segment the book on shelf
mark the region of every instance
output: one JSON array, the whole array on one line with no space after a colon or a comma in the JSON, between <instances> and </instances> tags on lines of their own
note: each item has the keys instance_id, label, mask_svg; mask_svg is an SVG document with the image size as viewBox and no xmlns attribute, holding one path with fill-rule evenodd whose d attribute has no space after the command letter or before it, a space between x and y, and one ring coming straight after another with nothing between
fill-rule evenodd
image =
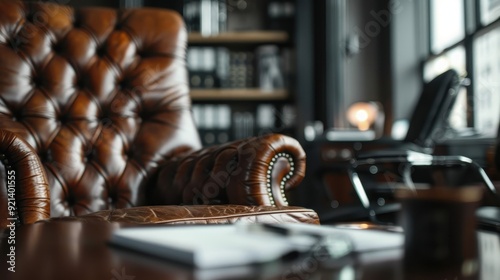
<instances>
[{"instance_id":1,"label":"book on shelf","mask_svg":"<svg viewBox=\"0 0 500 280\"><path fill-rule=\"evenodd\" d=\"M189 47L187 55L187 65L189 72L190 87L195 88L251 88L255 86L254 75L254 53L247 51L231 51L224 47Z\"/></svg>"},{"instance_id":2,"label":"book on shelf","mask_svg":"<svg viewBox=\"0 0 500 280\"><path fill-rule=\"evenodd\" d=\"M254 86L254 70L253 66L254 60L254 56L252 52L246 51L234 51L230 53L229 79L228 88L249 88Z\"/></svg>"},{"instance_id":3,"label":"book on shelf","mask_svg":"<svg viewBox=\"0 0 500 280\"><path fill-rule=\"evenodd\" d=\"M296 59L295 61L296 54L294 50L290 48L282 48L281 51L281 67L283 75L284 80L285 88L293 88L295 87L294 80L294 74L296 71L295 64L296 66Z\"/></svg>"},{"instance_id":4,"label":"book on shelf","mask_svg":"<svg viewBox=\"0 0 500 280\"><path fill-rule=\"evenodd\" d=\"M220 33L226 31L227 19L227 6L225 0L184 0L183 14L188 32L199 32L204 36L208 36Z\"/></svg>"},{"instance_id":5,"label":"book on shelf","mask_svg":"<svg viewBox=\"0 0 500 280\"><path fill-rule=\"evenodd\" d=\"M230 88L231 84L230 86L229 80L231 71L230 68L230 52L228 48L222 47L217 47L216 50L216 60L217 62L215 71L216 75L216 86L220 88Z\"/></svg>"},{"instance_id":6,"label":"book on shelf","mask_svg":"<svg viewBox=\"0 0 500 280\"><path fill-rule=\"evenodd\" d=\"M262 30L265 28L265 14L263 13L264 9L265 1L257 0L226 0L227 14L227 30L234 31Z\"/></svg>"},{"instance_id":7,"label":"book on shelf","mask_svg":"<svg viewBox=\"0 0 500 280\"><path fill-rule=\"evenodd\" d=\"M293 27L293 23L295 15L295 1L291 0L272 0L267 2L267 15L266 28L270 30L282 30L291 31Z\"/></svg>"},{"instance_id":8,"label":"book on shelf","mask_svg":"<svg viewBox=\"0 0 500 280\"><path fill-rule=\"evenodd\" d=\"M203 144L206 146L225 143L229 141L270 133L288 133L293 127L296 117L295 110L292 105L277 106L273 104L269 104L263 103L251 108L239 107L233 108L227 104L194 104L192 107L193 117L201 138Z\"/></svg>"},{"instance_id":9,"label":"book on shelf","mask_svg":"<svg viewBox=\"0 0 500 280\"><path fill-rule=\"evenodd\" d=\"M268 91L270 92L276 89L284 88L285 84L283 75L282 60L280 55L278 46L274 45L264 45L258 47L256 51L257 56L258 68L258 84L260 88L264 91Z\"/></svg>"},{"instance_id":10,"label":"book on shelf","mask_svg":"<svg viewBox=\"0 0 500 280\"><path fill-rule=\"evenodd\" d=\"M219 105L209 104L194 104L192 107L194 121L198 129L203 145L206 146L225 143L232 139L231 130L231 106L224 104Z\"/></svg>"},{"instance_id":11,"label":"book on shelf","mask_svg":"<svg viewBox=\"0 0 500 280\"><path fill-rule=\"evenodd\" d=\"M211 36L222 32L231 31L270 30L281 30L292 31L295 14L295 4L293 0L274 0L268 1L254 0L250 1L236 0L184 0L183 10L183 14L188 32L198 32L203 36Z\"/></svg>"},{"instance_id":12,"label":"book on shelf","mask_svg":"<svg viewBox=\"0 0 500 280\"><path fill-rule=\"evenodd\" d=\"M254 136L255 134L255 117L253 113L252 112L242 111L238 111L233 114L233 131L235 139L242 139Z\"/></svg>"},{"instance_id":13,"label":"book on shelf","mask_svg":"<svg viewBox=\"0 0 500 280\"><path fill-rule=\"evenodd\" d=\"M191 88L226 88L230 89L259 88L264 92L268 93L283 89L291 86L293 67L293 51L287 48L281 49L276 45L264 45L256 48L255 52L251 51L237 51L231 50L225 47L195 46L189 48L187 54L187 65L189 72L189 80Z\"/></svg>"},{"instance_id":14,"label":"book on shelf","mask_svg":"<svg viewBox=\"0 0 500 280\"><path fill-rule=\"evenodd\" d=\"M216 68L217 54L215 49L210 47L192 47L188 49L187 58L187 66L189 70L189 83L192 88L213 88L217 86L217 77Z\"/></svg>"}]
</instances>

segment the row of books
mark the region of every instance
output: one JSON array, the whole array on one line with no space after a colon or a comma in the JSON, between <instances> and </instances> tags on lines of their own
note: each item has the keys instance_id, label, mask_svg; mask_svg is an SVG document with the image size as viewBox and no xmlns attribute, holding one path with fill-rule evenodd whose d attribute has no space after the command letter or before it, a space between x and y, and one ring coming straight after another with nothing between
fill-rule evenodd
<instances>
[{"instance_id":1,"label":"row of books","mask_svg":"<svg viewBox=\"0 0 500 280\"><path fill-rule=\"evenodd\" d=\"M292 128L295 121L295 111L294 107L290 105L286 105L278 107L271 104L260 104L256 106L254 110L234 108L226 104L194 104L192 108L194 120L200 133L204 145L222 144L232 140L245 138L274 132L279 133L284 133Z\"/></svg>"},{"instance_id":2,"label":"row of books","mask_svg":"<svg viewBox=\"0 0 500 280\"><path fill-rule=\"evenodd\" d=\"M290 49L281 49L274 45L263 45L256 48L254 52L248 51L238 51L230 50L225 47L189 47L187 57L187 66L189 70L189 80L191 88L245 88L258 87L264 90L270 91L287 87L290 76L293 71L291 68L293 58Z\"/></svg>"},{"instance_id":3,"label":"row of books","mask_svg":"<svg viewBox=\"0 0 500 280\"><path fill-rule=\"evenodd\" d=\"M184 7L183 14L188 32L199 32L203 35L207 36L226 31L227 21L227 8L225 0L184 0Z\"/></svg>"},{"instance_id":4,"label":"row of books","mask_svg":"<svg viewBox=\"0 0 500 280\"><path fill-rule=\"evenodd\" d=\"M293 0L212 0L184 0L183 15L189 32L199 32L203 35L208 36L227 31L256 30L262 29L279 30L286 30L291 28L293 18L295 15L295 4Z\"/></svg>"}]
</instances>

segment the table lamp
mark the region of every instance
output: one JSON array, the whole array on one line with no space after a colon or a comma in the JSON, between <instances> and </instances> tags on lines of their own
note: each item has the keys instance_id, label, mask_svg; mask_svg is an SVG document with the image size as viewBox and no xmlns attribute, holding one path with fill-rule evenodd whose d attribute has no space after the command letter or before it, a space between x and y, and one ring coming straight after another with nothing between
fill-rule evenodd
<instances>
[{"instance_id":1,"label":"table lamp","mask_svg":"<svg viewBox=\"0 0 500 280\"><path fill-rule=\"evenodd\" d=\"M383 124L383 114L381 110L381 106L374 102L358 102L353 104L348 108L347 113L347 119L351 125L357 127L360 131L364 131L368 130L373 127L377 130L380 119L382 116L382 126Z\"/></svg>"}]
</instances>

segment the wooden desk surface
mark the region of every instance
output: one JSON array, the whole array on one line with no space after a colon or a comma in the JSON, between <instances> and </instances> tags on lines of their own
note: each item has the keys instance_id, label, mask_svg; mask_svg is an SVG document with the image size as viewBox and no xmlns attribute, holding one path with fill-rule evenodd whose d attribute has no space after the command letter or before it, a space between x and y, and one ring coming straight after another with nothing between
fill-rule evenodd
<instances>
[{"instance_id":1,"label":"wooden desk surface","mask_svg":"<svg viewBox=\"0 0 500 280\"><path fill-rule=\"evenodd\" d=\"M112 232L118 225L99 223L59 222L57 223L42 223L19 228L15 233L15 272L10 272L9 255L12 244L8 244L9 230L4 231L0 242L0 279L48 279L52 280L65 279L107 279L125 280L154 279L441 279L500 279L500 235L493 233L482 233L485 237L480 246L482 253L477 273L467 277L461 275L460 271L447 269L438 271L423 267L409 270L404 268L402 260L403 249L376 251L354 255L339 260L322 262L320 257L314 255L291 262L278 262L264 265L248 267L235 267L227 269L201 271L166 261L126 252L111 247L106 243Z\"/></svg>"}]
</instances>

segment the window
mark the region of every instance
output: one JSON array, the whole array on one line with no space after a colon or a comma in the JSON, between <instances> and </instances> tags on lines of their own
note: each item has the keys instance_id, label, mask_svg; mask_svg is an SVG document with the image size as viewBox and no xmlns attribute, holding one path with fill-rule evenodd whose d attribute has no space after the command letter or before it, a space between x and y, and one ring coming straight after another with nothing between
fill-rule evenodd
<instances>
[{"instance_id":1,"label":"window","mask_svg":"<svg viewBox=\"0 0 500 280\"><path fill-rule=\"evenodd\" d=\"M433 53L438 53L442 51L447 47L462 40L465 35L464 6L463 0L431 0L430 10L431 14L431 48Z\"/></svg>"},{"instance_id":2,"label":"window","mask_svg":"<svg viewBox=\"0 0 500 280\"><path fill-rule=\"evenodd\" d=\"M486 137L496 137L499 125L500 107L500 48L500 25L481 35L474 38L474 54L473 52L475 81L474 86L474 102L475 108L474 123L474 127Z\"/></svg>"},{"instance_id":3,"label":"window","mask_svg":"<svg viewBox=\"0 0 500 280\"><path fill-rule=\"evenodd\" d=\"M433 78L451 68L456 69L460 74L464 75L467 73L466 66L466 48L462 45L460 45L443 53L436 57L429 59L426 63L424 67L424 81L427 82L431 81Z\"/></svg>"},{"instance_id":4,"label":"window","mask_svg":"<svg viewBox=\"0 0 500 280\"><path fill-rule=\"evenodd\" d=\"M429 0L427 15L430 26L428 36L430 42L428 51L429 55L424 63L423 72L424 81L428 82L441 73L451 68L456 69L461 75L470 77L472 86L463 89L459 94L450 115L449 126L457 131L467 131L468 136L472 130L478 137L496 137L498 132L500 115L500 68L500 25L499 21L500 15L500 0ZM479 12L466 12L466 9L473 9Z\"/></svg>"},{"instance_id":5,"label":"window","mask_svg":"<svg viewBox=\"0 0 500 280\"><path fill-rule=\"evenodd\" d=\"M500 0L481 0L480 3L480 12L481 16L480 17L482 25L487 25L491 23L500 17Z\"/></svg>"}]
</instances>

